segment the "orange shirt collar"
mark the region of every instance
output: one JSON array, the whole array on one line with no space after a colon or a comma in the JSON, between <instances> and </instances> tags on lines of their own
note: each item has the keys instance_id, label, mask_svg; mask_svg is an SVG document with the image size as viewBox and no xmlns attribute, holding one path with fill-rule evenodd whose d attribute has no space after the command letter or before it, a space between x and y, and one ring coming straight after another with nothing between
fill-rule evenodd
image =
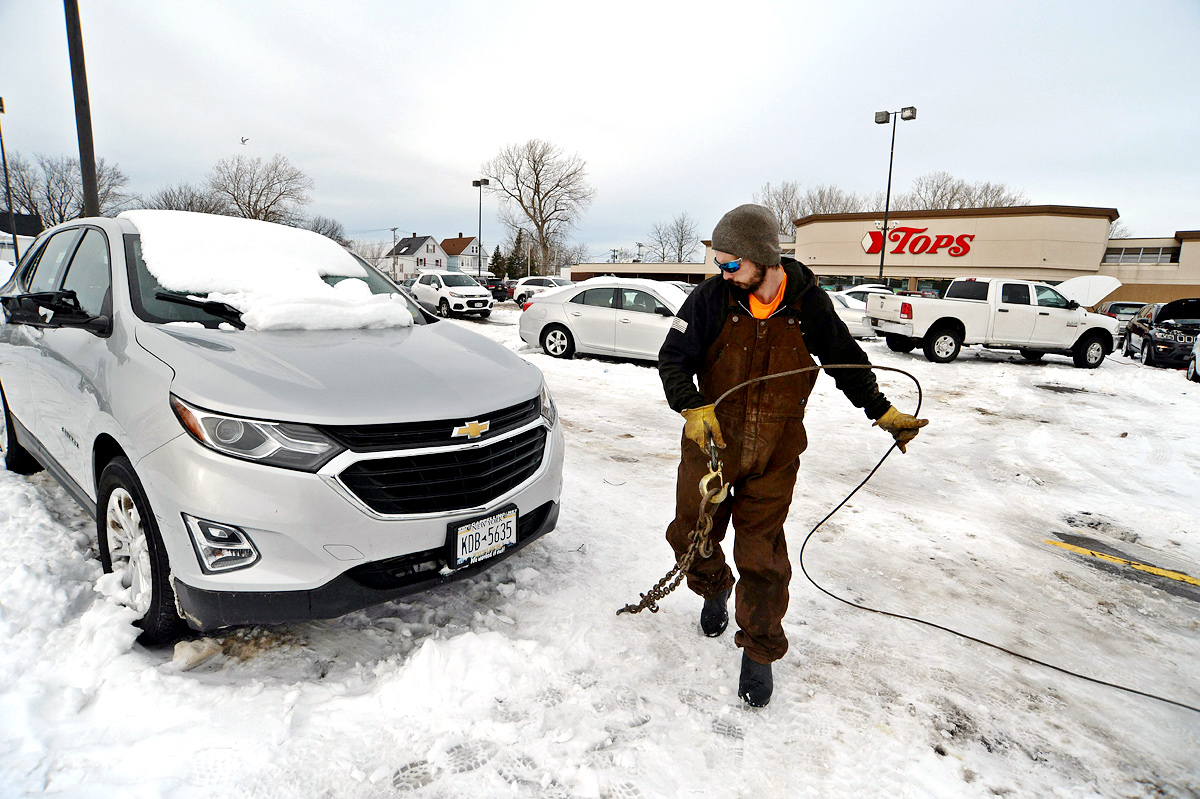
<instances>
[{"instance_id":1,"label":"orange shirt collar","mask_svg":"<svg viewBox=\"0 0 1200 799\"><path fill-rule=\"evenodd\" d=\"M758 300L752 292L749 296L749 304L750 310L755 319L768 319L775 312L782 301L785 292L787 279L785 271L778 292L770 303L763 303Z\"/></svg>"}]
</instances>

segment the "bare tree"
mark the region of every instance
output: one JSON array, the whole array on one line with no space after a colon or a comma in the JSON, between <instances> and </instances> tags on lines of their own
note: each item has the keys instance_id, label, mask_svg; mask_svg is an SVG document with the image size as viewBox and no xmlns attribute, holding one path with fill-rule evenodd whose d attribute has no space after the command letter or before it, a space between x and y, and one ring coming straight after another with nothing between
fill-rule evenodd
<instances>
[{"instance_id":1,"label":"bare tree","mask_svg":"<svg viewBox=\"0 0 1200 799\"><path fill-rule=\"evenodd\" d=\"M304 220L299 226L329 238L345 247L350 248L352 243L346 237L344 226L337 220L320 215L316 215Z\"/></svg>"},{"instance_id":2,"label":"bare tree","mask_svg":"<svg viewBox=\"0 0 1200 799\"><path fill-rule=\"evenodd\" d=\"M494 159L482 165L481 173L491 181L487 190L501 198L500 218L511 230L524 229L532 237L540 254L539 271L545 270L552 262L551 255L556 242L565 240L567 231L577 223L593 199L595 191L587 181L586 164L578 155L567 156L559 146L535 138L523 144L506 146Z\"/></svg>"},{"instance_id":3,"label":"bare tree","mask_svg":"<svg viewBox=\"0 0 1200 799\"><path fill-rule=\"evenodd\" d=\"M1004 183L981 182L971 183L955 177L944 171L935 171L915 179L909 192L893 197L891 207L897 210L930 210L999 207L1026 205L1030 202L1022 190L1011 188Z\"/></svg>"},{"instance_id":4,"label":"bare tree","mask_svg":"<svg viewBox=\"0 0 1200 799\"><path fill-rule=\"evenodd\" d=\"M774 186L769 182L753 195L753 201L768 208L777 220L780 234L790 236L795 234L794 220L801 217L801 192L799 183L791 181L783 181L778 186Z\"/></svg>"},{"instance_id":5,"label":"bare tree","mask_svg":"<svg viewBox=\"0 0 1200 799\"><path fill-rule=\"evenodd\" d=\"M1113 220L1110 224L1108 236L1109 240L1114 239L1130 238L1134 237L1134 230L1126 224L1118 220Z\"/></svg>"},{"instance_id":6,"label":"bare tree","mask_svg":"<svg viewBox=\"0 0 1200 799\"><path fill-rule=\"evenodd\" d=\"M174 186L165 187L151 194L137 197L137 204L146 209L175 210L212 214L226 215L230 213L229 206L223 197L206 187L197 188L186 182L182 182Z\"/></svg>"},{"instance_id":7,"label":"bare tree","mask_svg":"<svg viewBox=\"0 0 1200 799\"><path fill-rule=\"evenodd\" d=\"M383 241L352 240L349 244L349 249L354 253L373 266L384 267L390 273L390 260L385 259L385 255L391 248L391 242Z\"/></svg>"},{"instance_id":8,"label":"bare tree","mask_svg":"<svg viewBox=\"0 0 1200 799\"><path fill-rule=\"evenodd\" d=\"M698 230L695 222L686 211L674 217L669 223L655 223L648 235L646 244L651 262L662 262L685 263L699 245Z\"/></svg>"},{"instance_id":9,"label":"bare tree","mask_svg":"<svg viewBox=\"0 0 1200 799\"><path fill-rule=\"evenodd\" d=\"M9 163L14 211L40 216L47 227L84 215L82 175L78 159L65 156L54 157L35 154L36 163L32 164L16 153ZM128 206L131 198L124 190L129 180L118 165L109 165L102 157L96 164L100 214L107 216L115 215Z\"/></svg>"},{"instance_id":10,"label":"bare tree","mask_svg":"<svg viewBox=\"0 0 1200 799\"><path fill-rule=\"evenodd\" d=\"M797 218L817 214L852 213L863 210L864 200L857 194L845 191L833 184L826 185L822 184L809 188L803 192L799 199Z\"/></svg>"},{"instance_id":11,"label":"bare tree","mask_svg":"<svg viewBox=\"0 0 1200 799\"><path fill-rule=\"evenodd\" d=\"M307 192L313 188L313 181L281 154L277 154L265 164L261 158L251 158L240 155L219 160L207 177L207 186L229 203L235 216L265 221L295 225L302 221L301 207L312 201Z\"/></svg>"}]
</instances>

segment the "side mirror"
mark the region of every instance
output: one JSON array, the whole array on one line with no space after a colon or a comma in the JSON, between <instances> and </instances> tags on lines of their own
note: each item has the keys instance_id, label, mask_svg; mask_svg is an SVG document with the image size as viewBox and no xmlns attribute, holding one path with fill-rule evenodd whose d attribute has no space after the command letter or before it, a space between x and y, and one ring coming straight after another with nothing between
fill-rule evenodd
<instances>
[{"instance_id":1,"label":"side mirror","mask_svg":"<svg viewBox=\"0 0 1200 799\"><path fill-rule=\"evenodd\" d=\"M1078 309L1080 306L1078 302L1074 300L1069 300L1067 306L1067 310L1073 310Z\"/></svg>"},{"instance_id":2,"label":"side mirror","mask_svg":"<svg viewBox=\"0 0 1200 799\"><path fill-rule=\"evenodd\" d=\"M676 315L670 311L670 309L664 306L656 306L655 312L658 314L668 318L672 318Z\"/></svg>"},{"instance_id":3,"label":"side mirror","mask_svg":"<svg viewBox=\"0 0 1200 799\"><path fill-rule=\"evenodd\" d=\"M69 327L79 328L101 335L108 335L111 331L111 318L104 316L92 316L80 307L76 294L73 290L53 292L41 292L5 297L0 299L10 323L50 329Z\"/></svg>"}]
</instances>

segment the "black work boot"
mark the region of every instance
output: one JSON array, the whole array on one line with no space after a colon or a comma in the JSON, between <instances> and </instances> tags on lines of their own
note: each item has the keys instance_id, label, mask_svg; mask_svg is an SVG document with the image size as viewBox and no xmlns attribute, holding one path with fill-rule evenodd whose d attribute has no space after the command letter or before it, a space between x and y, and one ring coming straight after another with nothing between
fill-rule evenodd
<instances>
[{"instance_id":1,"label":"black work boot","mask_svg":"<svg viewBox=\"0 0 1200 799\"><path fill-rule=\"evenodd\" d=\"M727 629L729 619L727 605L730 591L727 590L705 600L702 609L700 620L701 629L707 637L718 637Z\"/></svg>"},{"instance_id":2,"label":"black work boot","mask_svg":"<svg viewBox=\"0 0 1200 799\"><path fill-rule=\"evenodd\" d=\"M750 707L764 707L768 705L773 691L772 668L770 664L761 664L751 659L747 654L743 652L738 694Z\"/></svg>"}]
</instances>

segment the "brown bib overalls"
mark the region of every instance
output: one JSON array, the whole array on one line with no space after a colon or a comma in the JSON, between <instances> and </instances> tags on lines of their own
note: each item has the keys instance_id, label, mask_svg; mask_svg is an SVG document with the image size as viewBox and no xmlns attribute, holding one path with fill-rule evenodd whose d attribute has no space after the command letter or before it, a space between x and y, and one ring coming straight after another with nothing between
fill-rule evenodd
<instances>
[{"instance_id":1,"label":"brown bib overalls","mask_svg":"<svg viewBox=\"0 0 1200 799\"><path fill-rule=\"evenodd\" d=\"M715 411L727 446L720 453L724 477L731 488L730 496L715 509L710 537L714 544L711 558L696 558L686 576L689 588L707 599L735 585L721 545L731 518L735 533L733 555L739 574L735 599L736 642L754 660L766 664L781 658L789 647L781 624L788 605L791 570L783 527L792 498L801 453L808 445L802 416L818 371L760 382L732 393ZM742 308L731 307L716 342L708 349L698 388L710 404L727 390L748 379L816 365L806 347L799 327L798 299L766 320L757 320ZM699 481L709 470L709 460L695 443L684 437L677 483L677 514L666 533L678 559L687 549L689 533L695 528L700 504Z\"/></svg>"}]
</instances>

